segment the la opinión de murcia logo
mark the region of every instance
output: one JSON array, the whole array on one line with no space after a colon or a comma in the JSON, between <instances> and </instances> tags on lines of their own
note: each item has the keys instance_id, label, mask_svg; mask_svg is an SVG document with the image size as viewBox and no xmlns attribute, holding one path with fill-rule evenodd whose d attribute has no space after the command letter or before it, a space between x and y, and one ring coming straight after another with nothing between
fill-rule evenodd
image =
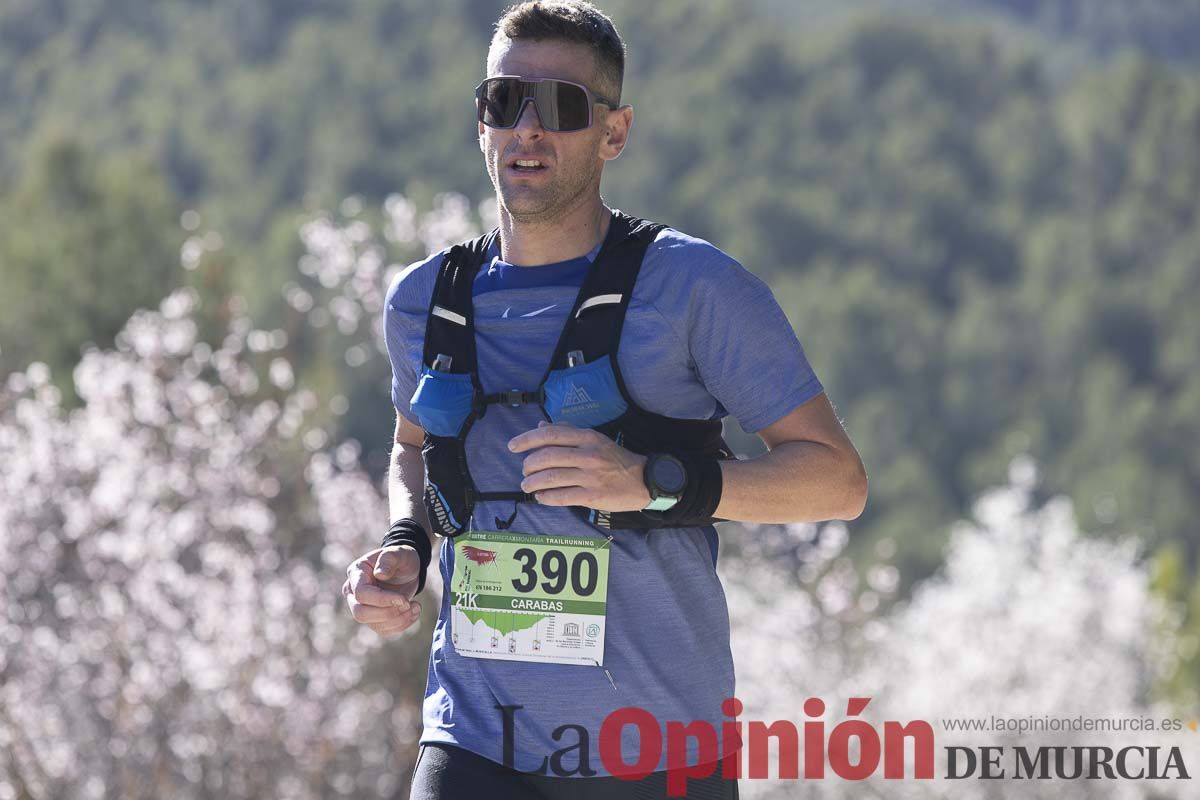
<instances>
[{"instance_id":1,"label":"la opini\u00f3n de murcia logo","mask_svg":"<svg viewBox=\"0 0 1200 800\"><path fill-rule=\"evenodd\" d=\"M861 717L872 698L849 698L845 709L848 717L826 732L824 700L809 697L801 707L808 718L799 728L790 720L763 721L738 719L745 706L734 696L721 703L721 711L728 719L715 726L706 720L668 721L664 725L651 713L634 705L617 709L606 715L599 730L598 753L604 768L614 777L640 781L658 769L665 747L668 797L687 797L687 781L719 774L726 779L766 779L771 777L770 742L775 739L777 754L775 777L781 780L823 780L829 771L835 777L858 782L879 774L890 780L935 780L935 737L933 725L924 720L884 721L881 728ZM1015 780L1090 779L1191 779L1179 748L1129 746L1116 749L1102 746L960 746L947 746L945 779ZM532 773L565 777L591 777L599 774L591 765L591 732L583 725L568 722L554 729L551 736L565 745L546 756ZM502 716L504 766L514 769L515 717L522 705L496 705ZM638 751L632 763L625 762L620 741L626 727L637 729ZM905 753L907 741L912 740L912 770L906 769ZM857 756L851 759L851 741L857 743ZM688 760L689 744L697 756Z\"/></svg>"}]
</instances>

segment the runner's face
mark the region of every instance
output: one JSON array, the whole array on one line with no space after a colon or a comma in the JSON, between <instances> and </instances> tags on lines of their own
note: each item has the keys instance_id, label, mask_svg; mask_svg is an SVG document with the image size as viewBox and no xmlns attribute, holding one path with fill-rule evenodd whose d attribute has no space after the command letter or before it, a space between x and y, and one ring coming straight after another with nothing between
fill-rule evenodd
<instances>
[{"instance_id":1,"label":"runner's face","mask_svg":"<svg viewBox=\"0 0 1200 800\"><path fill-rule=\"evenodd\" d=\"M558 218L592 194L598 197L602 164L601 148L606 134L607 107L599 104L592 106L593 124L588 129L563 133L544 130L533 103L528 103L515 129L497 129L478 124L479 143L500 205L514 220L531 222L550 221ZM586 45L557 41L523 42L510 40L494 47L489 60L488 75L510 75L529 79L556 78L580 83L603 93L597 83L594 54ZM531 168L516 166L517 159L539 161L540 167Z\"/></svg>"}]
</instances>

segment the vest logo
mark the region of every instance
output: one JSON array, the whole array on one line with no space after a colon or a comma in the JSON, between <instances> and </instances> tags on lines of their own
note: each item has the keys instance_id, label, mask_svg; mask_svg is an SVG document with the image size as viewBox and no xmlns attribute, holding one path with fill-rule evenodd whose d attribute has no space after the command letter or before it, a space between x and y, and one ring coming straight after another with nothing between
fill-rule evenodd
<instances>
[{"instance_id":1,"label":"vest logo","mask_svg":"<svg viewBox=\"0 0 1200 800\"><path fill-rule=\"evenodd\" d=\"M563 407L579 405L585 403L591 403L592 399L585 389L572 382L564 397L563 403Z\"/></svg>"}]
</instances>

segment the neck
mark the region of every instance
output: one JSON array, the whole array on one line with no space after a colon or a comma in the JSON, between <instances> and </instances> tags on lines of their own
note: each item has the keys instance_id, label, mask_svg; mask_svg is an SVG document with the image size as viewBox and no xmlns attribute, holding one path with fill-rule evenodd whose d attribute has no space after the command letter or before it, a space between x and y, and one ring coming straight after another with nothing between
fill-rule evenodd
<instances>
[{"instance_id":1,"label":"neck","mask_svg":"<svg viewBox=\"0 0 1200 800\"><path fill-rule=\"evenodd\" d=\"M528 266L553 264L586 255L602 241L608 230L611 214L598 193L588 200L552 219L526 220L514 218L501 204L499 218L501 258L510 264Z\"/></svg>"}]
</instances>

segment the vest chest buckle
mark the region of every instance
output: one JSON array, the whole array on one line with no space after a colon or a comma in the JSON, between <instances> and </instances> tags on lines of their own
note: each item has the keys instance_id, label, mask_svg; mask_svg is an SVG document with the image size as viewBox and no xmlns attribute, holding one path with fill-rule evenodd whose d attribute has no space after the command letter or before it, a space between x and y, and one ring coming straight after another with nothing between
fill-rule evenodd
<instances>
[{"instance_id":1,"label":"vest chest buckle","mask_svg":"<svg viewBox=\"0 0 1200 800\"><path fill-rule=\"evenodd\" d=\"M540 392L513 389L492 394L486 396L484 404L496 404L516 408L526 404L535 404L540 403Z\"/></svg>"}]
</instances>

